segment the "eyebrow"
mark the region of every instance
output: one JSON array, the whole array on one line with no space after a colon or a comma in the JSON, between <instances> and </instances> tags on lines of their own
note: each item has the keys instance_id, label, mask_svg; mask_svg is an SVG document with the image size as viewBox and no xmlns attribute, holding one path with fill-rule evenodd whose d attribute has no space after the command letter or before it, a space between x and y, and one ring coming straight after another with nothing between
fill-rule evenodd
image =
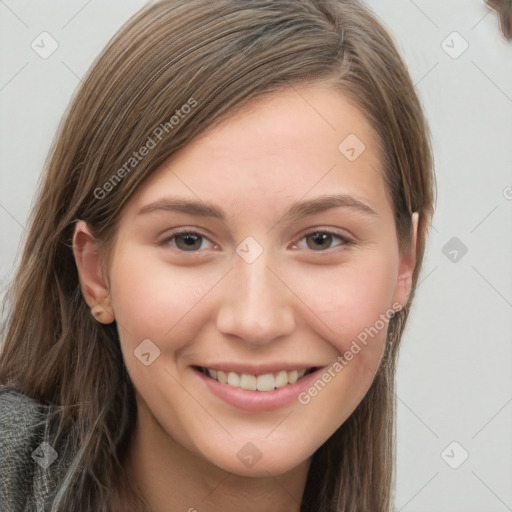
<instances>
[{"instance_id":1,"label":"eyebrow","mask_svg":"<svg viewBox=\"0 0 512 512\"><path fill-rule=\"evenodd\" d=\"M336 208L347 208L375 218L379 217L376 211L368 204L352 196L344 194L338 194L334 195L327 195L307 200L303 200L292 203L290 207L282 219L282 221L294 221L312 215ZM199 200L187 199L176 197L167 197L163 199L144 206L139 210L138 215L141 215L158 211L164 211L180 213L205 217L210 217L225 221L226 215L221 208L213 204Z\"/></svg>"}]
</instances>

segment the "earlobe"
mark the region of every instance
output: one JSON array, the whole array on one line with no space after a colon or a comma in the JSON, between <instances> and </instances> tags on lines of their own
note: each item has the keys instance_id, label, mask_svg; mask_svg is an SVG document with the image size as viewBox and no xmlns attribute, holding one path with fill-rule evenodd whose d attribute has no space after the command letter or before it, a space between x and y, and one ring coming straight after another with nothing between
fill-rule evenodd
<instances>
[{"instance_id":1,"label":"earlobe","mask_svg":"<svg viewBox=\"0 0 512 512\"><path fill-rule=\"evenodd\" d=\"M115 319L114 313L111 304L110 299L111 298L107 297L102 303L98 303L91 308L91 313L95 319L101 323L108 324L112 323Z\"/></svg>"},{"instance_id":2,"label":"earlobe","mask_svg":"<svg viewBox=\"0 0 512 512\"><path fill-rule=\"evenodd\" d=\"M97 241L84 221L78 221L76 225L73 240L73 252L78 273L83 296L85 300L91 309L91 313L97 321L107 324L112 323L115 317L110 298L108 283L102 272L102 256L98 247Z\"/></svg>"}]
</instances>

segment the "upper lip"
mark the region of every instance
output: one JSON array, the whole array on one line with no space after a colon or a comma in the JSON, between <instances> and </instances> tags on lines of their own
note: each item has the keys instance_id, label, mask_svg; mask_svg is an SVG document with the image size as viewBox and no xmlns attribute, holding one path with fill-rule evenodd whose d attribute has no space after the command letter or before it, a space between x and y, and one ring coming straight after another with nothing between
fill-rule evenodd
<instances>
[{"instance_id":1,"label":"upper lip","mask_svg":"<svg viewBox=\"0 0 512 512\"><path fill-rule=\"evenodd\" d=\"M278 363L253 365L238 363L210 363L203 365L194 365L197 367L219 370L226 372L231 371L240 374L259 375L278 372L282 370L288 371L304 369L307 370L313 368L318 368L324 365L315 366L305 363Z\"/></svg>"}]
</instances>

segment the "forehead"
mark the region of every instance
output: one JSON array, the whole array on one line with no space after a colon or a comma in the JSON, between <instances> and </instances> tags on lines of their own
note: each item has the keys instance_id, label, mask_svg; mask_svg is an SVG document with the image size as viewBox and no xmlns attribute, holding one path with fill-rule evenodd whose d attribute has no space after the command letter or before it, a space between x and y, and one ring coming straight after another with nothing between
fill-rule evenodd
<instances>
[{"instance_id":1,"label":"forehead","mask_svg":"<svg viewBox=\"0 0 512 512\"><path fill-rule=\"evenodd\" d=\"M217 203L223 207L260 214L263 203L272 210L306 196L312 197L323 194L346 193L372 203L376 209L390 209L381 169L379 140L365 116L338 91L330 87L311 86L299 88L291 88L253 101L212 128L201 134L173 155L156 170L142 186L134 198L133 208L143 207L147 202L161 200L169 193Z\"/></svg>"}]
</instances>

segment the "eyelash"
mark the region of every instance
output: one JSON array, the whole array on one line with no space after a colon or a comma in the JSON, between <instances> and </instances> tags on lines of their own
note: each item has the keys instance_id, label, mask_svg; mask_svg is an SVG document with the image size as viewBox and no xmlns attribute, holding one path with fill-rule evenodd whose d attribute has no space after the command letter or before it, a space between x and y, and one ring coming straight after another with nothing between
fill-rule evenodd
<instances>
[{"instance_id":1,"label":"eyelash","mask_svg":"<svg viewBox=\"0 0 512 512\"><path fill-rule=\"evenodd\" d=\"M329 247L328 249L315 251L311 249L311 252L322 253L329 252L337 247L341 248L345 246L350 246L355 244L355 241L347 237L328 229L316 229L306 233L298 240L300 241L309 236L316 234L327 234L339 239L343 242L334 247ZM178 237L185 235L197 235L201 238L207 240L211 243L213 243L208 237L198 232L190 230L180 230L175 232L157 244L160 246L172 245L171 241ZM199 253L203 250L195 250L185 251L178 248L175 245L172 247L182 253Z\"/></svg>"}]
</instances>

